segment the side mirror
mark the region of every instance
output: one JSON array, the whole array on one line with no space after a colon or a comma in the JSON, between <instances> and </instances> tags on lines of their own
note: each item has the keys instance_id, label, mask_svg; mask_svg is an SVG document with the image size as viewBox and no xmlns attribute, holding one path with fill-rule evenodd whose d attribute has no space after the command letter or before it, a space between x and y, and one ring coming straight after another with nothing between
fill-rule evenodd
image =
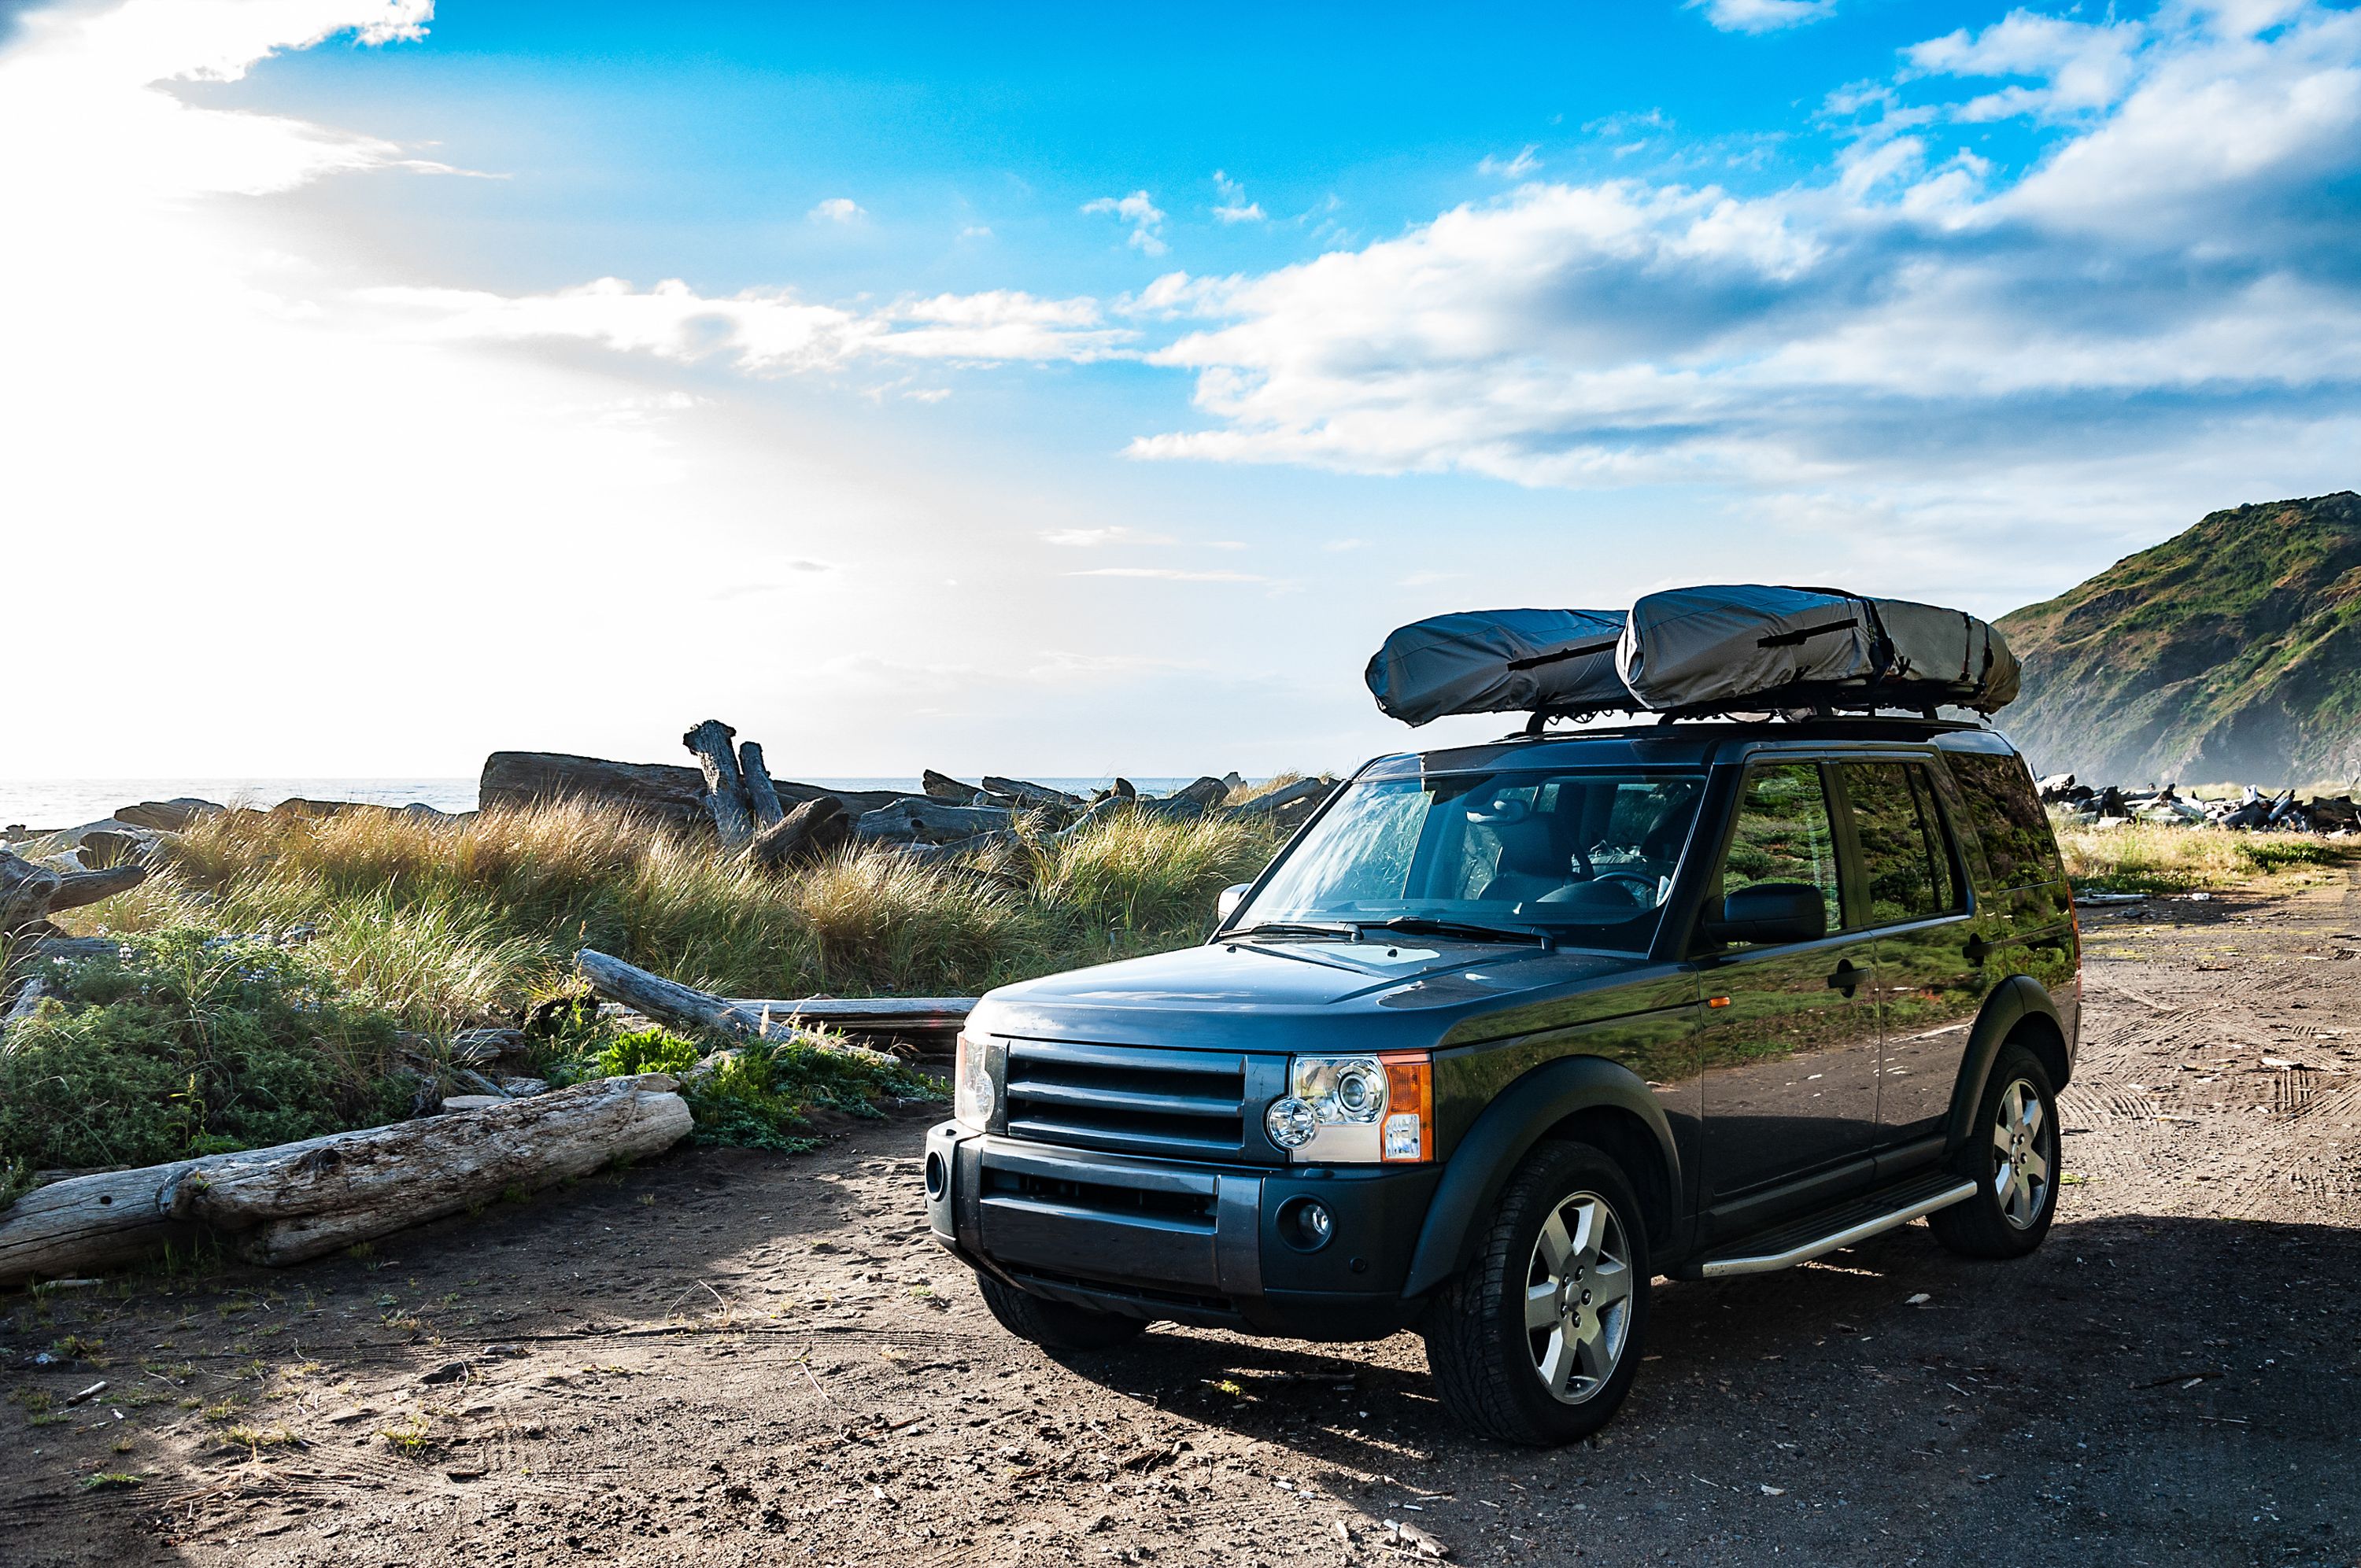
<instances>
[{"instance_id":1,"label":"side mirror","mask_svg":"<svg viewBox=\"0 0 2361 1568\"><path fill-rule=\"evenodd\" d=\"M1226 924L1236 912L1252 885L1249 882L1226 886L1218 895L1216 928Z\"/></svg>"},{"instance_id":2,"label":"side mirror","mask_svg":"<svg viewBox=\"0 0 2361 1568\"><path fill-rule=\"evenodd\" d=\"M1709 912L1703 925L1704 933L1711 941L1780 944L1812 941L1827 934L1826 906L1821 890L1809 884L1791 883L1763 883L1745 887L1724 897L1717 912Z\"/></svg>"}]
</instances>

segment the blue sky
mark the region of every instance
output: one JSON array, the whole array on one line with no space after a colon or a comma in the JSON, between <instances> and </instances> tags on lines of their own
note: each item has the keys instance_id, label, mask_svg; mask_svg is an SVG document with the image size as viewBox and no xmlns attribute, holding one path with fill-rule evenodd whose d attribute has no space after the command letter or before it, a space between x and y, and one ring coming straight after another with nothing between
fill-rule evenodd
<instances>
[{"instance_id":1,"label":"blue sky","mask_svg":"<svg viewBox=\"0 0 2361 1568\"><path fill-rule=\"evenodd\" d=\"M2032 7L1810 0L1493 7L887 8L542 6L389 0L109 0L16 8L0 50L0 133L51 152L0 171L0 194L38 241L0 257L0 323L23 348L0 405L26 458L0 471L12 576L80 582L99 551L128 612L71 656L99 685L199 674L191 700L68 719L0 773L464 772L505 745L664 758L689 722L719 713L800 773L1330 768L1404 741L1360 688L1359 666L1389 626L1424 613L1510 603L1614 606L1668 582L1820 580L2000 612L2054 592L2222 505L2352 487L2361 366L2361 16L2299 0ZM1474 719L1419 732L1422 743L1497 730Z\"/></svg>"}]
</instances>

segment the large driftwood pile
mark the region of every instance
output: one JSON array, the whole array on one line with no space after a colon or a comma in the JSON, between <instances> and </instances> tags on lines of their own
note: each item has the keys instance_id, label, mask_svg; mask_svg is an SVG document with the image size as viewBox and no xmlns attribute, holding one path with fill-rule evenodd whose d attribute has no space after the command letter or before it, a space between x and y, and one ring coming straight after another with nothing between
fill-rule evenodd
<instances>
[{"instance_id":1,"label":"large driftwood pile","mask_svg":"<svg viewBox=\"0 0 2361 1568\"><path fill-rule=\"evenodd\" d=\"M2293 788L2272 794L2247 784L2237 798L2199 799L2180 795L2173 784L2127 790L2116 785L2091 786L2080 784L2073 773L2041 778L2038 787L2043 803L2066 808L2081 822L2102 827L2134 821L2178 826L2209 826L2248 830L2309 832L2339 838L2361 830L2361 806L2348 795L2299 799Z\"/></svg>"},{"instance_id":2,"label":"large driftwood pile","mask_svg":"<svg viewBox=\"0 0 2361 1568\"><path fill-rule=\"evenodd\" d=\"M697 761L696 767L628 763L564 754L505 751L489 757L479 782L479 805L488 810L572 798L620 806L674 825L709 828L726 851L774 871L808 861L855 840L899 846L919 861L958 859L1014 841L1020 832L1070 834L1115 813L1179 819L1216 814L1293 828L1309 817L1332 786L1329 781L1305 779L1231 807L1224 803L1242 780L1205 776L1167 796L1147 797L1124 780L1089 798L1028 781L989 774L974 784L928 769L919 793L828 791L820 786L773 779L762 748L718 719L707 719L685 733L682 743Z\"/></svg>"},{"instance_id":3,"label":"large driftwood pile","mask_svg":"<svg viewBox=\"0 0 2361 1568\"><path fill-rule=\"evenodd\" d=\"M0 1214L0 1285L72 1275L128 1262L210 1231L224 1234L248 1261L275 1266L296 1262L445 1216L516 1189L536 1190L615 1162L659 1154L691 1130L691 1115L668 1075L648 1074L586 1083L524 1099L264 1149L70 1179L35 1189Z\"/></svg>"}]
</instances>

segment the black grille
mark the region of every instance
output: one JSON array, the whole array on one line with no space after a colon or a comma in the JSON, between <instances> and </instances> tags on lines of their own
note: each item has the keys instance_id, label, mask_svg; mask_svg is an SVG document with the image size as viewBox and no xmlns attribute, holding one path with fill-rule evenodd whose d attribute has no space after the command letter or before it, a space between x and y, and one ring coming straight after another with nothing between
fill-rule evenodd
<instances>
[{"instance_id":1,"label":"black grille","mask_svg":"<svg viewBox=\"0 0 2361 1568\"><path fill-rule=\"evenodd\" d=\"M1136 1188L1067 1179L986 1165L983 1170L984 1192L1016 1196L1033 1202L1071 1212L1150 1219L1175 1228L1212 1233L1215 1223L1213 1193Z\"/></svg>"},{"instance_id":2,"label":"black grille","mask_svg":"<svg viewBox=\"0 0 2361 1568\"><path fill-rule=\"evenodd\" d=\"M1053 1143L1186 1156L1236 1156L1244 1150L1248 1058L1236 1054L1109 1046L1013 1041L1009 1047L1006 1091L1007 1132L1011 1136Z\"/></svg>"}]
</instances>

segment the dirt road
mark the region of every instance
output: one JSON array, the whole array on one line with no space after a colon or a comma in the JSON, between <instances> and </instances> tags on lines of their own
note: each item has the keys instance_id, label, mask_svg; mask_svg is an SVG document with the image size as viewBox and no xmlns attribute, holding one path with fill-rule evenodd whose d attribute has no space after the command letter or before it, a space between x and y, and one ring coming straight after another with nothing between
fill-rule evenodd
<instances>
[{"instance_id":1,"label":"dirt road","mask_svg":"<svg viewBox=\"0 0 2361 1568\"><path fill-rule=\"evenodd\" d=\"M2065 1097L2069 1172L2062 1219L2043 1252L2016 1265L1970 1265L1938 1250L1919 1224L1788 1274L1661 1288L1645 1374L1618 1422L1596 1444L1541 1454L1467 1440L1442 1418L1413 1337L1334 1351L1159 1329L1129 1352L1060 1363L997 1331L961 1266L928 1242L916 1201L920 1120L862 1128L807 1159L701 1153L410 1234L365 1259L0 1299L0 1361L16 1404L0 1409L0 1563L15 1565L620 1563L1348 1563L1400 1558L1388 1520L1424 1530L1464 1562L2091 1564L2361 1564L2361 916L2360 875L2290 899L2175 900L2086 917L2092 1001L2081 1073Z\"/></svg>"}]
</instances>

